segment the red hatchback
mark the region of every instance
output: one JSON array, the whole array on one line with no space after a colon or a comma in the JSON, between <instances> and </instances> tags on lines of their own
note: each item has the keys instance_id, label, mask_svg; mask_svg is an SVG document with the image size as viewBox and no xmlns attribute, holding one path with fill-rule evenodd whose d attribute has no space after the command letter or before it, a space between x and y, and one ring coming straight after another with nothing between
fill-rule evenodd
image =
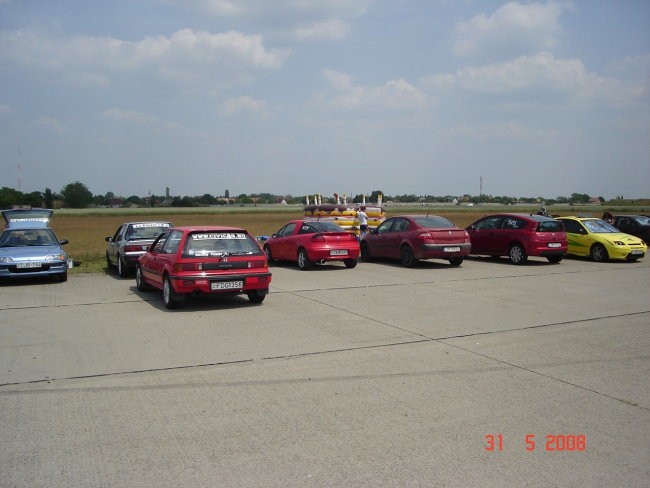
<instances>
[{"instance_id":1,"label":"red hatchback","mask_svg":"<svg viewBox=\"0 0 650 488\"><path fill-rule=\"evenodd\" d=\"M560 263L567 251L567 237L562 223L549 217L533 214L512 214L508 213L485 216L472 224L467 228L471 241L471 254L498 256L508 256L512 264L524 264L529 256L536 256L545 257L550 263Z\"/></svg>"},{"instance_id":2,"label":"red hatchback","mask_svg":"<svg viewBox=\"0 0 650 488\"><path fill-rule=\"evenodd\" d=\"M220 294L246 294L252 303L261 303L268 292L271 279L266 257L256 240L245 230L238 227L178 227L167 230L157 238L145 254L140 257L136 269L136 283L138 290L143 291L152 287L163 290L163 300L167 308L175 308L187 295Z\"/></svg>"},{"instance_id":3,"label":"red hatchback","mask_svg":"<svg viewBox=\"0 0 650 488\"><path fill-rule=\"evenodd\" d=\"M366 261L375 258L385 258L400 259L403 265L409 267L413 266L421 259L444 259L449 261L452 266L459 266L468 254L471 246L468 233L464 230L457 227L446 218L433 215L403 215L389 218L362 238L361 243L361 250L362 256Z\"/></svg>"},{"instance_id":4,"label":"red hatchback","mask_svg":"<svg viewBox=\"0 0 650 488\"><path fill-rule=\"evenodd\" d=\"M297 262L299 269L304 270L309 269L313 263L322 263L334 261L342 261L347 268L353 268L357 265L357 261L360 253L359 243L355 235L330 221L308 220L294 220L284 226L264 243L264 248L268 261L281 260Z\"/></svg>"}]
</instances>

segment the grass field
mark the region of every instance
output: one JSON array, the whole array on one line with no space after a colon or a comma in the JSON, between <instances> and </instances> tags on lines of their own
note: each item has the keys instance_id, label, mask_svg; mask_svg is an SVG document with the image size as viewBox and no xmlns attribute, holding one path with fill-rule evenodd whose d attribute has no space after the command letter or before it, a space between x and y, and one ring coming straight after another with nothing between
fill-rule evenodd
<instances>
[{"instance_id":1,"label":"grass field","mask_svg":"<svg viewBox=\"0 0 650 488\"><path fill-rule=\"evenodd\" d=\"M302 206L274 206L246 207L123 209L88 209L80 210L64 209L55 211L51 224L60 239L68 239L67 252L76 264L71 273L96 272L104 272L106 268L105 257L106 242L104 237L113 235L121 223L140 220L169 220L175 225L224 225L246 228L252 235L271 235L289 220L302 218ZM443 215L460 227L465 227L483 215L499 211L524 212L537 211L532 207L509 207L479 206L469 207L447 206L386 206L387 216L409 213L429 213ZM579 213L600 216L604 210L633 213L649 213L649 208L619 209L604 207L551 207L548 211L558 215L567 215Z\"/></svg>"}]
</instances>

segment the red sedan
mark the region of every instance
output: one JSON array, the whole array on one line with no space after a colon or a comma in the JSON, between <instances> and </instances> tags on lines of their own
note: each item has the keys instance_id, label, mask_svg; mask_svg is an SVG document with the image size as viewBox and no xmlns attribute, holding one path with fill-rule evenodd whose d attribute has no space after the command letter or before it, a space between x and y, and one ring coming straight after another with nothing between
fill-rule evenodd
<instances>
[{"instance_id":1,"label":"red sedan","mask_svg":"<svg viewBox=\"0 0 650 488\"><path fill-rule=\"evenodd\" d=\"M162 290L164 302L167 308L175 308L187 295L220 294L246 294L252 303L261 303L268 292L271 278L266 257L256 240L245 230L238 227L178 227L167 230L157 238L145 254L140 257L136 269L136 283L138 290L143 291L152 287Z\"/></svg>"},{"instance_id":2,"label":"red sedan","mask_svg":"<svg viewBox=\"0 0 650 488\"><path fill-rule=\"evenodd\" d=\"M530 256L544 257L551 263L559 263L567 252L567 238L563 223L549 217L535 214L524 214L506 213L485 216L467 227L471 240L471 254L498 256L507 256L512 264L524 264Z\"/></svg>"},{"instance_id":3,"label":"red sedan","mask_svg":"<svg viewBox=\"0 0 650 488\"><path fill-rule=\"evenodd\" d=\"M342 261L347 268L355 268L360 252L359 244L355 235L330 221L308 220L293 220L284 226L264 243L264 248L268 261L283 260L297 262L299 269L304 270L309 269L313 263L323 263L333 261Z\"/></svg>"},{"instance_id":4,"label":"red sedan","mask_svg":"<svg viewBox=\"0 0 650 488\"><path fill-rule=\"evenodd\" d=\"M409 267L413 266L421 259L446 259L453 266L458 266L462 264L464 257L468 255L471 247L469 236L466 231L457 227L446 218L432 215L403 215L389 218L362 238L361 243L361 251L363 259L383 258L400 259L403 265Z\"/></svg>"}]
</instances>

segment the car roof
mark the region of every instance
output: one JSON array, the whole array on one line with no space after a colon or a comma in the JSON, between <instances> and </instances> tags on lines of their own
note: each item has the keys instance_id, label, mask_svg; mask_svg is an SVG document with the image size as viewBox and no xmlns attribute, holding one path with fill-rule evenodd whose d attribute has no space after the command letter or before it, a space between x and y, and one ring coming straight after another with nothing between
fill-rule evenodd
<instances>
[{"instance_id":1,"label":"car roof","mask_svg":"<svg viewBox=\"0 0 650 488\"><path fill-rule=\"evenodd\" d=\"M603 220L597 217L591 217L571 216L559 216L561 217L557 217L557 219L569 219L581 221L588 220Z\"/></svg>"},{"instance_id":2,"label":"car roof","mask_svg":"<svg viewBox=\"0 0 650 488\"><path fill-rule=\"evenodd\" d=\"M28 209L14 209L4 210L1 212L5 221L7 229L26 229L45 228L49 227L49 221L54 210L39 208L30 208Z\"/></svg>"},{"instance_id":3,"label":"car roof","mask_svg":"<svg viewBox=\"0 0 650 488\"><path fill-rule=\"evenodd\" d=\"M128 225L149 224L159 224L164 225L173 226L172 222L168 221L164 221L160 220L161 221L155 220L157 221L140 221L126 222L121 225Z\"/></svg>"},{"instance_id":4,"label":"car roof","mask_svg":"<svg viewBox=\"0 0 650 488\"><path fill-rule=\"evenodd\" d=\"M516 217L521 218L538 221L545 221L554 220L554 218L541 215L528 213L494 213L496 214L491 214L483 216L481 219L488 217L493 217L497 216L502 217Z\"/></svg>"},{"instance_id":5,"label":"car roof","mask_svg":"<svg viewBox=\"0 0 650 488\"><path fill-rule=\"evenodd\" d=\"M245 229L236 227L224 226L181 226L172 228L169 230L179 230L185 232L222 232L227 231L244 232L248 233Z\"/></svg>"}]
</instances>

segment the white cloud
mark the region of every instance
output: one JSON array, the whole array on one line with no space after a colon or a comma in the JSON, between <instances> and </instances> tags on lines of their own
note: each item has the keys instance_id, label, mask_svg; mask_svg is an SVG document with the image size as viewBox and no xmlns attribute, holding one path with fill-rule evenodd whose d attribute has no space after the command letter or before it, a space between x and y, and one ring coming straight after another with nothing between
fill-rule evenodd
<instances>
[{"instance_id":1,"label":"white cloud","mask_svg":"<svg viewBox=\"0 0 650 488\"><path fill-rule=\"evenodd\" d=\"M102 116L107 119L123 121L140 125L157 124L161 121L157 117L136 111L117 108L111 108L103 111Z\"/></svg>"},{"instance_id":2,"label":"white cloud","mask_svg":"<svg viewBox=\"0 0 650 488\"><path fill-rule=\"evenodd\" d=\"M54 117L48 116L42 116L37 119L31 126L36 127L43 128L49 131L55 132L60 134L66 132L67 128L66 128L65 124L58 119Z\"/></svg>"},{"instance_id":3,"label":"white cloud","mask_svg":"<svg viewBox=\"0 0 650 488\"><path fill-rule=\"evenodd\" d=\"M319 103L323 109L332 110L379 113L384 112L409 112L425 110L432 106L433 100L418 87L402 79L391 80L380 86L372 87L356 86L347 74L325 69L323 75L336 93L320 96Z\"/></svg>"},{"instance_id":4,"label":"white cloud","mask_svg":"<svg viewBox=\"0 0 650 488\"><path fill-rule=\"evenodd\" d=\"M248 96L242 96L226 100L222 103L222 114L225 116L232 116L240 114L250 114L265 115L267 106L267 102L263 100L257 100Z\"/></svg>"},{"instance_id":5,"label":"white cloud","mask_svg":"<svg viewBox=\"0 0 650 488\"><path fill-rule=\"evenodd\" d=\"M140 41L133 42L107 37L92 37L79 35L67 38L60 38L29 30L0 33L0 59L38 70L57 74L72 83L108 85L116 78L131 74L135 81L144 78L183 84L193 83L223 86L244 79L259 70L276 69L282 66L289 52L285 50L270 50L265 47L261 36L244 34L234 31L216 34L188 29L182 29L169 36L147 37Z\"/></svg>"},{"instance_id":6,"label":"white cloud","mask_svg":"<svg viewBox=\"0 0 650 488\"><path fill-rule=\"evenodd\" d=\"M558 19L564 10L570 7L570 3L560 3L551 1L543 4L535 2L527 4L521 4L517 2L510 2L500 8L489 17L483 14L474 17L468 21L457 24L455 30L456 39L453 48L453 53L462 58L492 60L501 60L552 49L557 45L561 29Z\"/></svg>"},{"instance_id":7,"label":"white cloud","mask_svg":"<svg viewBox=\"0 0 650 488\"><path fill-rule=\"evenodd\" d=\"M491 96L501 95L500 102L510 98L514 102L523 102L533 104L565 103L569 102L619 106L634 105L646 92L644 83L623 82L619 79L588 72L581 60L571 59L558 59L549 53L540 53L533 56L524 56L512 61L479 67L469 67L450 74L435 75L424 79L422 85L435 93L451 90L458 90Z\"/></svg>"},{"instance_id":8,"label":"white cloud","mask_svg":"<svg viewBox=\"0 0 650 488\"><path fill-rule=\"evenodd\" d=\"M290 36L294 39L299 41L330 40L341 40L346 38L350 33L350 25L338 19L330 19L319 22L314 22L309 25L300 26L294 29Z\"/></svg>"}]
</instances>

